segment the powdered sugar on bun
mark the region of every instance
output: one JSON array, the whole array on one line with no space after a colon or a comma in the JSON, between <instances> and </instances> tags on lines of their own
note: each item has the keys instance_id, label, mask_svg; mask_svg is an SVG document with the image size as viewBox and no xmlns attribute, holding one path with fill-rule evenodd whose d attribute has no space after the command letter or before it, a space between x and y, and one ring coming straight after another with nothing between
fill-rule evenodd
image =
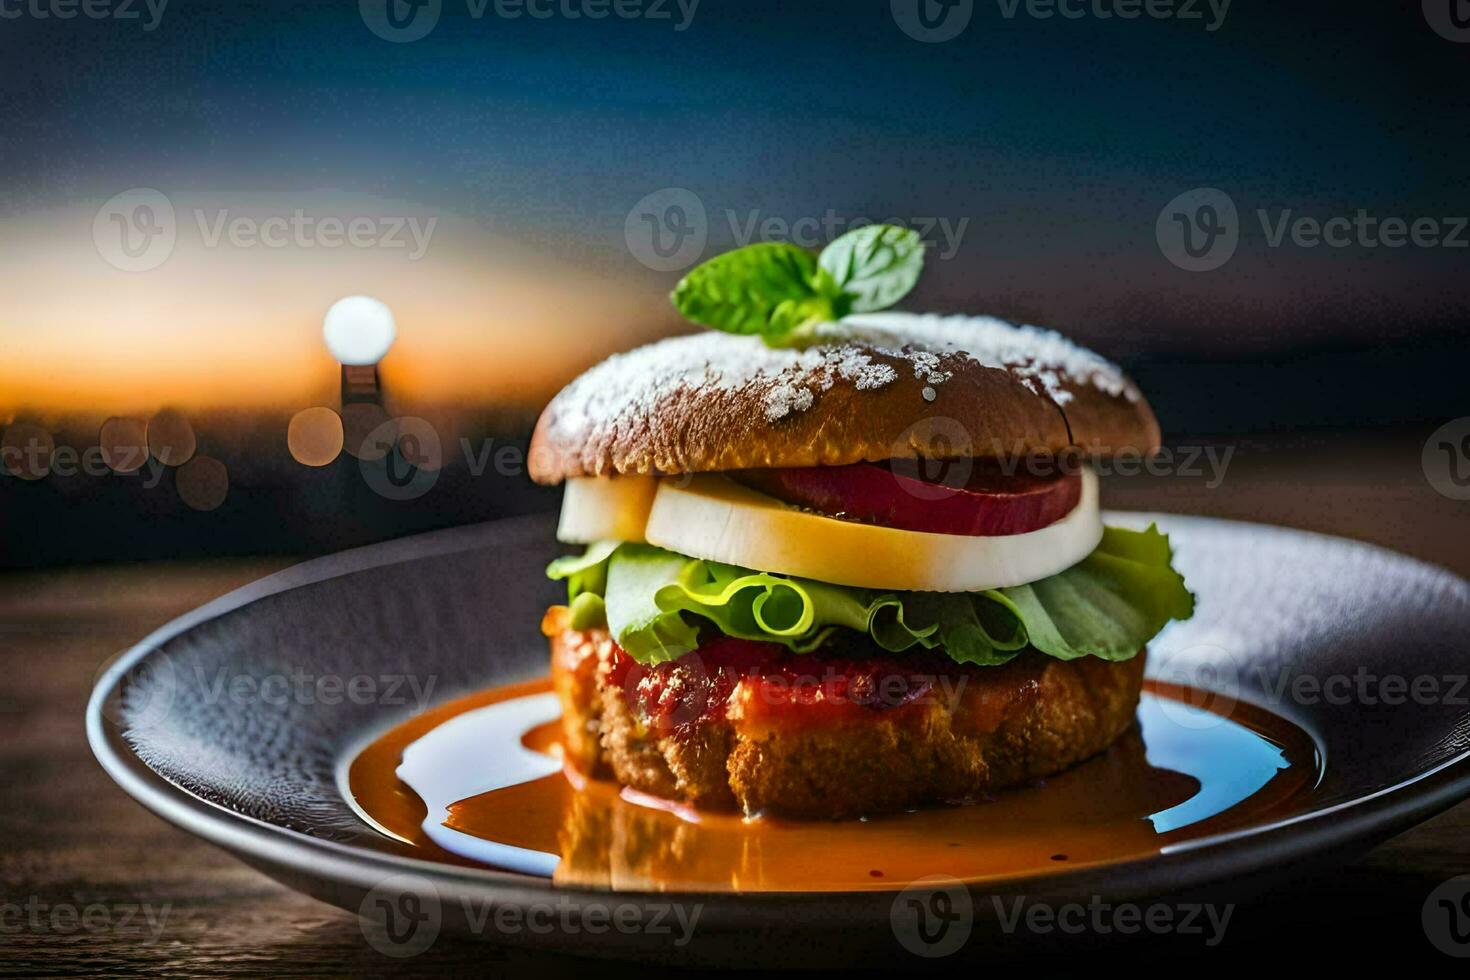
<instances>
[{"instance_id":1,"label":"powdered sugar on bun","mask_svg":"<svg viewBox=\"0 0 1470 980\"><path fill-rule=\"evenodd\" d=\"M885 312L848 317L839 324L825 325L821 330L888 349L907 350L915 365L917 375L934 357L934 352L961 352L982 365L1009 370L1019 376L1035 380L1056 403L1064 405L1072 400L1075 385L1089 384L1109 395L1138 399L1139 394L1116 365L1054 331L1027 325L1016 325L994 317ZM940 384L947 378L931 375L927 379L930 384Z\"/></svg>"},{"instance_id":2,"label":"powdered sugar on bun","mask_svg":"<svg viewBox=\"0 0 1470 980\"><path fill-rule=\"evenodd\" d=\"M932 454L936 427L943 429L947 455L995 455L1005 452L1057 451L1076 443L1110 455L1120 450L1151 451L1158 443L1158 425L1137 390L1115 365L1049 330L1013 325L994 318L885 313L857 316L816 328L816 343L801 349L768 347L759 337L710 332L668 339L612 357L588 370L564 389L544 411L533 440L530 464L533 479L551 484L567 477L624 473L679 473L767 466L835 465L859 460Z\"/></svg>"}]
</instances>

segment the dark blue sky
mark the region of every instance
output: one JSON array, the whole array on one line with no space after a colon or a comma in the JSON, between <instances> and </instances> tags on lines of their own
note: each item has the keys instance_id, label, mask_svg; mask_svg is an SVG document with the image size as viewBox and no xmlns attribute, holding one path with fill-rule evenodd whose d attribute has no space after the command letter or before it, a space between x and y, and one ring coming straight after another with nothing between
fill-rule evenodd
<instances>
[{"instance_id":1,"label":"dark blue sky","mask_svg":"<svg viewBox=\"0 0 1470 980\"><path fill-rule=\"evenodd\" d=\"M132 20L0 19L1 220L55 206L102 199L131 186L237 191L338 189L405 199L470 214L537 249L666 290L673 276L650 273L627 255L621 230L629 208L648 192L671 185L692 189L710 209L710 250L732 245L726 216L944 217L970 221L953 261L934 263L916 299L920 305L993 311L1057 324L1092 340L1136 339L1143 349L1273 347L1327 343L1370 344L1388 334L1434 335L1457 329L1470 307L1465 248L1270 248L1254 211L1440 218L1470 213L1470 47L1435 35L1415 2L1359 4L1234 0L1217 31L1205 0L1201 20L1031 17L995 0L977 0L967 29L946 43L922 44L900 30L887 0L804 2L701 0L686 30L673 0L670 20L469 17L466 0L447 0L435 29L414 43L387 43L367 28L357 2L261 3L172 0L153 31ZM1240 246L1230 265L1212 273L1187 273L1161 259L1154 223L1165 201L1192 187L1221 187L1241 208Z\"/></svg>"}]
</instances>

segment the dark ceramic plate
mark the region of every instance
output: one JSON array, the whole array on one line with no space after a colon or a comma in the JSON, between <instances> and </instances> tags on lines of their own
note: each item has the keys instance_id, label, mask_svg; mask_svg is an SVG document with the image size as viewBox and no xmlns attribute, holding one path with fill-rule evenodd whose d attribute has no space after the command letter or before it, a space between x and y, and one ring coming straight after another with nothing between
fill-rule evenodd
<instances>
[{"instance_id":1,"label":"dark ceramic plate","mask_svg":"<svg viewBox=\"0 0 1470 980\"><path fill-rule=\"evenodd\" d=\"M637 959L721 963L872 963L911 950L893 893L753 894L639 894L567 888L525 875L421 861L369 827L343 798L340 765L360 744L417 709L473 690L545 674L547 653L538 621L559 590L543 578L543 566L557 551L549 519L456 528L306 562L234 592L164 627L107 666L96 685L86 718L91 745L105 769L127 792L163 818L223 847L279 881L365 916L364 932L387 953L412 953L443 931L470 931L502 942ZM1102 895L1111 901L1241 895L1283 876L1344 859L1470 795L1470 711L1454 682L1470 665L1470 584L1448 572L1375 547L1298 531L1208 519L1159 515L1200 604L1197 617L1158 638L1150 671L1165 680L1223 677L1247 700L1287 717L1314 736L1324 762L1321 779L1279 820L1196 841L1147 859L1008 882L1003 892L1046 901ZM936 914L961 903L973 909L963 952L979 955L999 940L1014 948L1027 934L1002 935L994 902L960 894L933 905ZM1349 678L1344 696L1310 696L1313 686L1335 677ZM675 916L699 914L690 940ZM1036 938L1052 946L1068 937L1055 931ZM1131 525L1148 517L1113 515Z\"/></svg>"}]
</instances>

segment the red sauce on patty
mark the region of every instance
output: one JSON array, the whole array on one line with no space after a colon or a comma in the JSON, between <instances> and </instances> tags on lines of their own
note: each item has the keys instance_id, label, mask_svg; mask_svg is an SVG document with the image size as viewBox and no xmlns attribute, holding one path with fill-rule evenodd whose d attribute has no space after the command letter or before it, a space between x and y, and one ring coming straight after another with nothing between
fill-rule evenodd
<instances>
[{"instance_id":1,"label":"red sauce on patty","mask_svg":"<svg viewBox=\"0 0 1470 980\"><path fill-rule=\"evenodd\" d=\"M868 720L880 715L889 719L922 715L924 707L939 703L951 710L963 706L977 732L998 728L1010 708L1034 689L1038 671L1031 657L1023 657L1005 665L982 667L958 664L942 654L920 649L894 654L852 643L808 654L794 654L780 644L713 636L693 652L671 662L651 667L643 666L610 640L602 650L606 681L621 689L638 714L655 730L672 731L707 720L726 719L757 727L828 726Z\"/></svg>"}]
</instances>

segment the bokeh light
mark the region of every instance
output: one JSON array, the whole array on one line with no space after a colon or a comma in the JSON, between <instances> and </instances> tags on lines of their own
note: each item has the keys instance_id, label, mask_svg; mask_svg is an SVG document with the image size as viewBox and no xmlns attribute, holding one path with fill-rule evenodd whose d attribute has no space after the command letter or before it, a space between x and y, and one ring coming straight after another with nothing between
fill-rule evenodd
<instances>
[{"instance_id":1,"label":"bokeh light","mask_svg":"<svg viewBox=\"0 0 1470 980\"><path fill-rule=\"evenodd\" d=\"M157 413L148 421L146 429L147 444L150 454L160 462L170 466L180 466L192 459L197 447L197 441L192 425L182 413L166 409Z\"/></svg>"},{"instance_id":2,"label":"bokeh light","mask_svg":"<svg viewBox=\"0 0 1470 980\"><path fill-rule=\"evenodd\" d=\"M308 466L319 467L327 465L335 460L342 451L344 443L344 430L342 418L330 408L318 406L302 410L293 416L288 426L287 441L292 456L299 462Z\"/></svg>"},{"instance_id":3,"label":"bokeh light","mask_svg":"<svg viewBox=\"0 0 1470 980\"><path fill-rule=\"evenodd\" d=\"M139 470L146 461L148 453L147 427L143 420L133 417L115 416L108 419L102 424L99 434L99 443L105 464L116 473L130 473Z\"/></svg>"},{"instance_id":4,"label":"bokeh light","mask_svg":"<svg viewBox=\"0 0 1470 980\"><path fill-rule=\"evenodd\" d=\"M359 460L374 461L384 458L396 442L397 432L393 433L391 439L370 438L374 431L389 421L388 413L380 404L373 402L355 402L344 405L341 415L344 432L345 450Z\"/></svg>"},{"instance_id":5,"label":"bokeh light","mask_svg":"<svg viewBox=\"0 0 1470 980\"><path fill-rule=\"evenodd\" d=\"M396 325L392 312L384 303L367 296L351 296L338 301L328 310L323 323L323 337L328 348L336 359L344 365L372 365L383 359L396 336Z\"/></svg>"},{"instance_id":6,"label":"bokeh light","mask_svg":"<svg viewBox=\"0 0 1470 980\"><path fill-rule=\"evenodd\" d=\"M176 476L176 491L186 505L197 511L211 511L219 507L227 497L229 489L229 475L225 464L219 460L206 455L197 455L178 469Z\"/></svg>"},{"instance_id":7,"label":"bokeh light","mask_svg":"<svg viewBox=\"0 0 1470 980\"><path fill-rule=\"evenodd\" d=\"M41 479L49 473L55 446L52 434L41 426L27 422L16 422L8 426L0 443L0 467L6 472L25 480L32 481Z\"/></svg>"}]
</instances>

